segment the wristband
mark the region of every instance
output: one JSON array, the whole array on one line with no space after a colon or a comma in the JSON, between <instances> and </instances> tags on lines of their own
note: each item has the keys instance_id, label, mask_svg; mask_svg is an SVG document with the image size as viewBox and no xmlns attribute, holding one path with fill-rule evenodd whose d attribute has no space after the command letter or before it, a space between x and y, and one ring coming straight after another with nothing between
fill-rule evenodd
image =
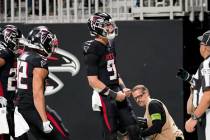
<instances>
[{"instance_id":1,"label":"wristband","mask_svg":"<svg viewBox=\"0 0 210 140\"><path fill-rule=\"evenodd\" d=\"M191 115L192 120L199 120L199 116L198 118L193 112Z\"/></svg>"},{"instance_id":2,"label":"wristband","mask_svg":"<svg viewBox=\"0 0 210 140\"><path fill-rule=\"evenodd\" d=\"M98 93L101 95L108 95L108 91L109 89L110 88L106 87L101 91Z\"/></svg>"},{"instance_id":3,"label":"wristband","mask_svg":"<svg viewBox=\"0 0 210 140\"><path fill-rule=\"evenodd\" d=\"M98 93L103 96L106 95L104 96L109 96L114 99L116 98L117 94L117 93L107 87L106 87L100 92Z\"/></svg>"}]
</instances>

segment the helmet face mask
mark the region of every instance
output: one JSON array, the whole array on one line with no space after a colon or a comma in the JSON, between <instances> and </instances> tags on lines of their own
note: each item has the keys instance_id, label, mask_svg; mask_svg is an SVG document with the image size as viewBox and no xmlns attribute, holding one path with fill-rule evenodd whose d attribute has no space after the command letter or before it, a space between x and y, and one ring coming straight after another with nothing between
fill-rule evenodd
<instances>
[{"instance_id":1,"label":"helmet face mask","mask_svg":"<svg viewBox=\"0 0 210 140\"><path fill-rule=\"evenodd\" d=\"M52 54L58 46L58 41L55 34L53 34L49 31L47 27L43 26L39 26L35 28L29 33L28 37L29 43L30 43L36 46L36 47L31 48L34 49L38 50L38 54L39 53L44 56L47 57L51 56ZM30 46L29 47L30 49Z\"/></svg>"},{"instance_id":2,"label":"helmet face mask","mask_svg":"<svg viewBox=\"0 0 210 140\"><path fill-rule=\"evenodd\" d=\"M6 45L9 50L10 50L15 54L19 51L17 51L19 47L19 40L22 38L24 38L21 32L16 26L12 25L5 25L1 30L1 37L3 41Z\"/></svg>"},{"instance_id":3,"label":"helmet face mask","mask_svg":"<svg viewBox=\"0 0 210 140\"><path fill-rule=\"evenodd\" d=\"M114 39L117 35L117 31L118 29L116 25L109 14L105 13L95 13L93 16L92 15L88 21L88 25L90 32L91 36L96 36L98 35L104 37L108 39Z\"/></svg>"},{"instance_id":4,"label":"helmet face mask","mask_svg":"<svg viewBox=\"0 0 210 140\"><path fill-rule=\"evenodd\" d=\"M106 31L106 35L107 39L111 40L115 38L116 35L117 37L117 33L118 29L115 23L113 22L109 22L105 24L104 28Z\"/></svg>"}]
</instances>

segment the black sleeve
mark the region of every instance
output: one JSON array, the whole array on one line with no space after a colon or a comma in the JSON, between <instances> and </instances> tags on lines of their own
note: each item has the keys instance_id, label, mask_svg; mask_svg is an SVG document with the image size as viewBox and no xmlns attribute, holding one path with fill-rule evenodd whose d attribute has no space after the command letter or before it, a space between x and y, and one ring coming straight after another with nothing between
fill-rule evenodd
<instances>
[{"instance_id":1,"label":"black sleeve","mask_svg":"<svg viewBox=\"0 0 210 140\"><path fill-rule=\"evenodd\" d=\"M35 58L31 59L31 61L30 61L35 68L43 68L47 70L48 70L48 64L47 60L41 57L33 57Z\"/></svg>"},{"instance_id":2,"label":"black sleeve","mask_svg":"<svg viewBox=\"0 0 210 140\"><path fill-rule=\"evenodd\" d=\"M0 58L3 58L6 62L7 60L8 59L12 57L11 54L12 53L8 53L10 52L6 49L2 47L0 47Z\"/></svg>"},{"instance_id":3,"label":"black sleeve","mask_svg":"<svg viewBox=\"0 0 210 140\"><path fill-rule=\"evenodd\" d=\"M90 41L86 41L83 45L83 51L85 64L88 77L89 76L93 76L98 75L98 62L99 56L97 52L98 52L97 47L94 43L94 41L92 40Z\"/></svg>"},{"instance_id":4,"label":"black sleeve","mask_svg":"<svg viewBox=\"0 0 210 140\"><path fill-rule=\"evenodd\" d=\"M98 56L94 54L88 53L90 54L86 54L85 57L85 63L86 67L87 75L90 76L98 75L98 65L97 64L98 60Z\"/></svg>"},{"instance_id":5,"label":"black sleeve","mask_svg":"<svg viewBox=\"0 0 210 140\"><path fill-rule=\"evenodd\" d=\"M159 102L155 100L154 100L150 102L149 106L148 110L149 108L149 113L152 120L152 126L143 131L142 134L143 137L152 135L156 133L160 133L164 124L165 124L166 120L166 116L162 103Z\"/></svg>"}]
</instances>

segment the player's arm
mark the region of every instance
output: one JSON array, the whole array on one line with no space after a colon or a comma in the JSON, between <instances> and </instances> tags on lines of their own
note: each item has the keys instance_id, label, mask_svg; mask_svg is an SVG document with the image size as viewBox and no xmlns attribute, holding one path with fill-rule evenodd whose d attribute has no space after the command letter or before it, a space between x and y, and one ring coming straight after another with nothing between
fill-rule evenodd
<instances>
[{"instance_id":1,"label":"player's arm","mask_svg":"<svg viewBox=\"0 0 210 140\"><path fill-rule=\"evenodd\" d=\"M93 54L89 53L91 54L86 54L85 57L85 61L87 73L87 77L89 85L95 90L99 92L100 95L110 96L110 97L119 101L121 101L125 99L125 95L121 93L119 93L119 94L115 92L110 89L100 80L99 81L97 74L98 76L98 56L94 54Z\"/></svg>"},{"instance_id":2,"label":"player's arm","mask_svg":"<svg viewBox=\"0 0 210 140\"><path fill-rule=\"evenodd\" d=\"M7 58L9 57L8 53L7 53L3 50L0 49L0 68L4 66L6 63ZM3 96L5 94L2 92L0 92L0 96ZM1 48L1 44L0 46Z\"/></svg>"},{"instance_id":3,"label":"player's arm","mask_svg":"<svg viewBox=\"0 0 210 140\"><path fill-rule=\"evenodd\" d=\"M4 59L0 57L0 66L1 68L4 64L5 65L6 62L5 59Z\"/></svg>"},{"instance_id":4,"label":"player's arm","mask_svg":"<svg viewBox=\"0 0 210 140\"><path fill-rule=\"evenodd\" d=\"M127 88L121 77L119 75L118 81L119 79L119 85L120 87L127 97L129 97L130 96L132 92L131 89Z\"/></svg>"},{"instance_id":5,"label":"player's arm","mask_svg":"<svg viewBox=\"0 0 210 140\"><path fill-rule=\"evenodd\" d=\"M33 98L35 107L39 114L43 122L47 121L47 117L45 109L45 105L44 88L44 84L45 78L46 78L48 74L48 70L43 68L34 68L33 73Z\"/></svg>"},{"instance_id":6,"label":"player's arm","mask_svg":"<svg viewBox=\"0 0 210 140\"><path fill-rule=\"evenodd\" d=\"M0 67L1 67L6 64L7 57L8 59L10 56L6 50L6 49L1 43L0 46Z\"/></svg>"},{"instance_id":7,"label":"player's arm","mask_svg":"<svg viewBox=\"0 0 210 140\"><path fill-rule=\"evenodd\" d=\"M10 55L9 54L5 49L4 47L0 45L0 49L1 47L0 52L0 67L4 66L6 64L6 60L10 58L12 56Z\"/></svg>"},{"instance_id":8,"label":"player's arm","mask_svg":"<svg viewBox=\"0 0 210 140\"><path fill-rule=\"evenodd\" d=\"M98 76L94 75L96 76L87 76L89 85L94 89L102 90L102 89L106 88L106 86L103 82L98 79Z\"/></svg>"},{"instance_id":9,"label":"player's arm","mask_svg":"<svg viewBox=\"0 0 210 140\"><path fill-rule=\"evenodd\" d=\"M119 80L119 84L122 90L125 88L126 88L126 87L121 77L119 77L118 80Z\"/></svg>"},{"instance_id":10,"label":"player's arm","mask_svg":"<svg viewBox=\"0 0 210 140\"><path fill-rule=\"evenodd\" d=\"M89 85L94 89L96 89L101 90L105 88L106 86L103 82L99 80L97 74L98 76L98 56L94 54L90 53L88 54L86 54L85 57L85 61L87 73L87 77Z\"/></svg>"}]
</instances>

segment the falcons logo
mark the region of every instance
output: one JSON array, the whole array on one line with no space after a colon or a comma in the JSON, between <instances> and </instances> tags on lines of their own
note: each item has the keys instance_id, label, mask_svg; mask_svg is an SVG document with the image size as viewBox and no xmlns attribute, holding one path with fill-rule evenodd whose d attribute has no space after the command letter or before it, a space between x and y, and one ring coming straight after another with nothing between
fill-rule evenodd
<instances>
[{"instance_id":1,"label":"falcons logo","mask_svg":"<svg viewBox=\"0 0 210 140\"><path fill-rule=\"evenodd\" d=\"M10 41L14 42L13 41L12 39L16 37L15 31L12 29L6 29L4 30L3 31L4 37L4 41L7 43Z\"/></svg>"},{"instance_id":2,"label":"falcons logo","mask_svg":"<svg viewBox=\"0 0 210 140\"><path fill-rule=\"evenodd\" d=\"M57 48L55 51L55 56L49 58L49 73L48 77L49 77L46 82L46 86L45 95L50 95L54 94L59 91L59 90L63 88L64 84L63 83L55 74L55 73L59 72L66 72L66 74L71 74L71 76L74 76L79 72L80 68L80 64L77 58L73 55L67 51L63 50L64 49Z\"/></svg>"}]
</instances>

